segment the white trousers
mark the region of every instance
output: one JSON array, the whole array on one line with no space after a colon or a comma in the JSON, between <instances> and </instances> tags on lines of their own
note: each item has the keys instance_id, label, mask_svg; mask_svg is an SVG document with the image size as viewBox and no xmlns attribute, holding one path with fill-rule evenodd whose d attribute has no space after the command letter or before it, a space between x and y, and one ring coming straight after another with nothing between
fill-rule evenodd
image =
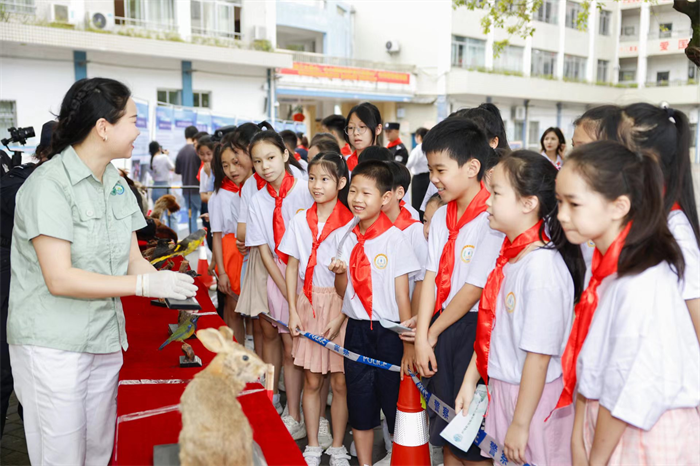
<instances>
[{"instance_id":1,"label":"white trousers","mask_svg":"<svg viewBox=\"0 0 700 466\"><path fill-rule=\"evenodd\" d=\"M29 456L32 465L71 465L106 466L111 458L114 441L118 376L123 360L122 352L102 354L78 353L28 345L9 345L15 392L24 409L24 426Z\"/></svg>"}]
</instances>

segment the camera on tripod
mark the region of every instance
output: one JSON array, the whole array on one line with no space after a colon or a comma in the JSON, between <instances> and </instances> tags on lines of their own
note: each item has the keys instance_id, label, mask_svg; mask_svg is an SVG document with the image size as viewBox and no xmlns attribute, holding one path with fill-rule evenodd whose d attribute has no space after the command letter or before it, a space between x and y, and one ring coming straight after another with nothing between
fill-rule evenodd
<instances>
[{"instance_id":1,"label":"camera on tripod","mask_svg":"<svg viewBox=\"0 0 700 466\"><path fill-rule=\"evenodd\" d=\"M18 128L12 127L8 129L11 137L2 139L0 143L6 147L8 151L13 153L12 157L8 156L6 152L0 149L0 176L3 176L13 168L22 164L22 151L16 150L13 151L7 146L12 143L18 143L22 145L25 145L28 139L35 137L35 132L33 127Z\"/></svg>"},{"instance_id":2,"label":"camera on tripod","mask_svg":"<svg viewBox=\"0 0 700 466\"><path fill-rule=\"evenodd\" d=\"M27 139L35 137L35 132L33 127L29 127L19 128L12 127L7 130L10 134L10 138L6 138L1 140L2 145L7 146L11 143L18 143L25 146Z\"/></svg>"}]
</instances>

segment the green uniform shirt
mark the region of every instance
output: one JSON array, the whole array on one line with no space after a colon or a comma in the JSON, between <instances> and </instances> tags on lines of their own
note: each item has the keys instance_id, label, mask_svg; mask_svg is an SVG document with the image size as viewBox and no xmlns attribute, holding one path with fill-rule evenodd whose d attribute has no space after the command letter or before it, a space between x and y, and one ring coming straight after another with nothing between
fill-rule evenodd
<instances>
[{"instance_id":1,"label":"green uniform shirt","mask_svg":"<svg viewBox=\"0 0 700 466\"><path fill-rule=\"evenodd\" d=\"M8 325L8 343L18 345L32 345L76 352L109 353L128 348L123 311L120 298L88 299L54 296L48 290L31 240L41 234L71 242L72 267L104 275L118 276L127 274L132 232L147 226L144 217L130 188L112 164L107 165L102 182L97 180L72 147L68 148L37 168L18 191L11 252L12 265Z\"/></svg>"}]
</instances>

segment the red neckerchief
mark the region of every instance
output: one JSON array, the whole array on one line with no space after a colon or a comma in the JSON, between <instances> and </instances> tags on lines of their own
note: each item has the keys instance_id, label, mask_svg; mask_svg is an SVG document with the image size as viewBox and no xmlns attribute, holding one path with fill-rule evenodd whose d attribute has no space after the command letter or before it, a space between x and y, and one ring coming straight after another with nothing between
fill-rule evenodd
<instances>
[{"instance_id":1,"label":"red neckerchief","mask_svg":"<svg viewBox=\"0 0 700 466\"><path fill-rule=\"evenodd\" d=\"M359 223L353 230L357 238L358 242L353 249L350 257L349 264L350 275L355 293L361 302L370 319L370 327L372 330L372 284L371 267L364 249L364 245L366 241L376 238L387 231L393 224L383 212L380 212L378 219L367 229L364 235L360 233Z\"/></svg>"},{"instance_id":2,"label":"red neckerchief","mask_svg":"<svg viewBox=\"0 0 700 466\"><path fill-rule=\"evenodd\" d=\"M402 206L400 208L400 212L395 221L394 226L403 231L410 226L415 223L421 223L412 216L409 210Z\"/></svg>"},{"instance_id":3,"label":"red neckerchief","mask_svg":"<svg viewBox=\"0 0 700 466\"><path fill-rule=\"evenodd\" d=\"M200 181L201 172L204 166L204 162L201 162L196 177L197 180Z\"/></svg>"},{"instance_id":4,"label":"red neckerchief","mask_svg":"<svg viewBox=\"0 0 700 466\"><path fill-rule=\"evenodd\" d=\"M294 177L285 171L284 177L281 184L279 193L275 192L274 188L267 182L267 192L275 201L275 205L273 213L273 232L275 247L275 252L282 262L287 264L288 256L280 251L278 249L286 229L283 217L282 210L283 201L294 185Z\"/></svg>"},{"instance_id":5,"label":"red neckerchief","mask_svg":"<svg viewBox=\"0 0 700 466\"><path fill-rule=\"evenodd\" d=\"M254 172L254 176L256 183L258 191L262 189L266 184L267 183L259 174L255 173Z\"/></svg>"},{"instance_id":6,"label":"red neckerchief","mask_svg":"<svg viewBox=\"0 0 700 466\"><path fill-rule=\"evenodd\" d=\"M331 233L337 229L349 223L353 218L352 213L340 201L336 201L334 208L324 226L320 238L318 235L318 226L317 203L307 210L306 215L307 223L312 235L312 247L305 273L303 291L312 306L312 310L314 318L316 317L312 302L313 280L314 269L317 264L317 251L321 243L326 240Z\"/></svg>"},{"instance_id":7,"label":"red neckerchief","mask_svg":"<svg viewBox=\"0 0 700 466\"><path fill-rule=\"evenodd\" d=\"M678 202L675 202L672 207L671 210L672 211L683 210Z\"/></svg>"},{"instance_id":8,"label":"red neckerchief","mask_svg":"<svg viewBox=\"0 0 700 466\"><path fill-rule=\"evenodd\" d=\"M509 261L517 256L527 247L540 240L539 231L544 221L540 220L537 224L521 234L512 242L506 237L501 248L495 267L489 274L480 299L479 306L475 346L477 368L484 381L488 386L488 379L487 372L492 330L495 322L497 301L504 278L503 268ZM543 239L548 242L549 238L543 235Z\"/></svg>"},{"instance_id":9,"label":"red neckerchief","mask_svg":"<svg viewBox=\"0 0 700 466\"><path fill-rule=\"evenodd\" d=\"M458 206L456 201L449 202L447 206L446 225L449 231L449 237L444 247L440 258L438 270L436 277L436 298L434 314L442 310L442 305L449 295L451 287L451 279L454 268L455 258L455 243L460 230L466 225L487 209L486 202L490 194L481 182L481 189L472 200L460 219L457 219Z\"/></svg>"},{"instance_id":10,"label":"red neckerchief","mask_svg":"<svg viewBox=\"0 0 700 466\"><path fill-rule=\"evenodd\" d=\"M392 148L402 143L401 139L399 138L395 139L397 140L388 143L387 148Z\"/></svg>"},{"instance_id":11,"label":"red neckerchief","mask_svg":"<svg viewBox=\"0 0 700 466\"><path fill-rule=\"evenodd\" d=\"M301 158L300 154L299 154L295 151L292 152L292 153L294 157L297 161L301 160Z\"/></svg>"},{"instance_id":12,"label":"red neckerchief","mask_svg":"<svg viewBox=\"0 0 700 466\"><path fill-rule=\"evenodd\" d=\"M233 193L238 193L240 197L240 191L241 191L240 187L228 178L225 178L222 183L221 188L222 189L229 191Z\"/></svg>"},{"instance_id":13,"label":"red neckerchief","mask_svg":"<svg viewBox=\"0 0 700 466\"><path fill-rule=\"evenodd\" d=\"M346 158L352 154L352 152L353 152L348 143L346 143L341 149L341 154L346 157Z\"/></svg>"},{"instance_id":14,"label":"red neckerchief","mask_svg":"<svg viewBox=\"0 0 700 466\"><path fill-rule=\"evenodd\" d=\"M598 299L597 288L605 278L617 272L619 257L632 224L630 221L612 243L603 257L597 247L594 252L591 267L592 275L590 281L574 310L575 316L572 329L564 352L561 360L563 375L564 387L555 409L568 406L573 402L573 394L576 387L577 377L576 370L577 360L581 349L585 341L593 316L598 305Z\"/></svg>"},{"instance_id":15,"label":"red neckerchief","mask_svg":"<svg viewBox=\"0 0 700 466\"><path fill-rule=\"evenodd\" d=\"M358 163L358 158L357 153L355 150L351 155L347 157L346 161L348 166L349 171L352 171L356 167Z\"/></svg>"}]
</instances>

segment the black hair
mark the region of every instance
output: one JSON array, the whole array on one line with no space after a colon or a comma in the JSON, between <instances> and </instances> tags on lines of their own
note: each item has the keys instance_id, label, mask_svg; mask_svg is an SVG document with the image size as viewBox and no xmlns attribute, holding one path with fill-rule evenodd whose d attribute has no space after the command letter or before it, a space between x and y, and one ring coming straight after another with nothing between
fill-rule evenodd
<instances>
[{"instance_id":1,"label":"black hair","mask_svg":"<svg viewBox=\"0 0 700 466\"><path fill-rule=\"evenodd\" d=\"M367 127L373 137L372 145L381 145L381 134L377 137L376 132L377 126L382 126L382 122L381 113L375 105L369 102L363 102L353 107L348 113L345 123L345 128L349 123L350 119L354 113ZM347 143L350 143L350 137L345 133L345 129L343 129L344 137Z\"/></svg>"},{"instance_id":2,"label":"black hair","mask_svg":"<svg viewBox=\"0 0 700 466\"><path fill-rule=\"evenodd\" d=\"M223 169L223 165L222 158L223 152L227 149L233 150L232 146L221 143L216 145L214 149L213 160L212 158L211 168L214 175L214 191L218 193L226 177L226 175Z\"/></svg>"},{"instance_id":3,"label":"black hair","mask_svg":"<svg viewBox=\"0 0 700 466\"><path fill-rule=\"evenodd\" d=\"M301 171L303 172L304 170L294 156L293 152L286 146L281 136L273 129L265 129L267 130L261 131L254 135L248 147L247 152L252 156L252 149L258 144L263 142L271 144L277 147L283 155L286 150L289 155L287 162L285 162L285 169L291 173L288 165L293 165ZM268 122L262 122L261 125L264 123L269 126Z\"/></svg>"},{"instance_id":4,"label":"black hair","mask_svg":"<svg viewBox=\"0 0 700 466\"><path fill-rule=\"evenodd\" d=\"M360 153L358 157L358 164L365 161L374 160L386 162L392 160L392 155L390 150L384 147L380 146L370 146Z\"/></svg>"},{"instance_id":5,"label":"black hair","mask_svg":"<svg viewBox=\"0 0 700 466\"><path fill-rule=\"evenodd\" d=\"M408 194L408 189L411 181L411 177L410 170L403 164L393 160L386 162L392 173L393 180L392 187L394 191L399 187L403 187L405 195Z\"/></svg>"},{"instance_id":6,"label":"black hair","mask_svg":"<svg viewBox=\"0 0 700 466\"><path fill-rule=\"evenodd\" d=\"M379 190L382 195L392 190L393 182L393 176L391 171L386 162L374 160L370 160L358 164L353 171L353 179L358 176L363 176L374 181L375 181L377 189Z\"/></svg>"},{"instance_id":7,"label":"black hair","mask_svg":"<svg viewBox=\"0 0 700 466\"><path fill-rule=\"evenodd\" d=\"M424 127L419 127L415 132L415 136L421 137L421 140L425 138L425 136L428 132L428 129Z\"/></svg>"},{"instance_id":8,"label":"black hair","mask_svg":"<svg viewBox=\"0 0 700 466\"><path fill-rule=\"evenodd\" d=\"M49 159L72 145L78 144L84 141L98 121L103 118L111 124L115 124L125 113L126 106L131 94L129 88L119 81L107 78L86 78L75 82L70 88L63 99L58 117L58 123L53 131L51 139L51 148L47 158Z\"/></svg>"},{"instance_id":9,"label":"black hair","mask_svg":"<svg viewBox=\"0 0 700 466\"><path fill-rule=\"evenodd\" d=\"M314 147L318 147L319 153L324 152L331 152L340 153L340 148L335 138L332 134L328 133L317 133L312 139L309 148Z\"/></svg>"},{"instance_id":10,"label":"black hair","mask_svg":"<svg viewBox=\"0 0 700 466\"><path fill-rule=\"evenodd\" d=\"M438 202L440 207L441 206L446 204L442 199L439 194L440 193L434 193L428 200L426 203L426 206L434 202Z\"/></svg>"},{"instance_id":11,"label":"black hair","mask_svg":"<svg viewBox=\"0 0 700 466\"><path fill-rule=\"evenodd\" d=\"M561 155L559 151L563 152L564 147L566 143L566 140L561 130L557 127L549 127L543 132L540 141L542 153L547 153L544 144L544 139L548 133L553 132L559 141L559 145L557 149L557 154Z\"/></svg>"},{"instance_id":12,"label":"black hair","mask_svg":"<svg viewBox=\"0 0 700 466\"><path fill-rule=\"evenodd\" d=\"M213 140L212 137L205 133L206 134L198 139L197 148L203 147L207 147L211 150L214 151L216 147L219 143Z\"/></svg>"},{"instance_id":13,"label":"black hair","mask_svg":"<svg viewBox=\"0 0 700 466\"><path fill-rule=\"evenodd\" d=\"M297 132L295 133L298 139L299 145L301 145L303 148L308 149L309 145L309 141L307 137L305 136L303 132Z\"/></svg>"},{"instance_id":14,"label":"black hair","mask_svg":"<svg viewBox=\"0 0 700 466\"><path fill-rule=\"evenodd\" d=\"M248 153L248 147L253 138L253 136L261 131L260 126L254 123L248 122L250 123L245 123L239 126L231 133L230 140L231 145L238 150Z\"/></svg>"},{"instance_id":15,"label":"black hair","mask_svg":"<svg viewBox=\"0 0 700 466\"><path fill-rule=\"evenodd\" d=\"M341 178L346 178L346 184L338 193L338 199L348 208L348 202L347 200L350 182L349 170L345 158L338 152L321 152L309 162L308 169L310 173L312 166L321 165L324 171L334 178L335 182L338 184Z\"/></svg>"},{"instance_id":16,"label":"black hair","mask_svg":"<svg viewBox=\"0 0 700 466\"><path fill-rule=\"evenodd\" d=\"M208 133L204 131L199 131L191 138L194 140L198 142L199 144L199 142L203 137L208 136Z\"/></svg>"},{"instance_id":17,"label":"black hair","mask_svg":"<svg viewBox=\"0 0 700 466\"><path fill-rule=\"evenodd\" d=\"M683 276L685 266L681 250L668 227L666 214L663 205L663 174L654 157L645 153L635 152L615 141L604 140L594 142L577 147L567 156L567 164L583 177L589 187L600 194L609 201L613 201L622 196L628 196L630 200L630 209L623 223L633 222L618 260L618 276L637 274L664 261L668 262L675 270L679 277Z\"/></svg>"},{"instance_id":18,"label":"black hair","mask_svg":"<svg viewBox=\"0 0 700 466\"><path fill-rule=\"evenodd\" d=\"M155 156L160 150L160 144L156 141L151 141L149 144L149 152L151 156L150 161L150 168L153 169L153 160Z\"/></svg>"},{"instance_id":19,"label":"black hair","mask_svg":"<svg viewBox=\"0 0 700 466\"><path fill-rule=\"evenodd\" d=\"M326 117L321 121L321 125L326 127L330 131L334 133L338 137L345 138L345 133L346 119L341 115L331 115Z\"/></svg>"},{"instance_id":20,"label":"black hair","mask_svg":"<svg viewBox=\"0 0 700 466\"><path fill-rule=\"evenodd\" d=\"M297 145L298 138L296 133L290 130L283 130L278 133L281 137L290 152L294 151L296 149Z\"/></svg>"},{"instance_id":21,"label":"black hair","mask_svg":"<svg viewBox=\"0 0 700 466\"><path fill-rule=\"evenodd\" d=\"M700 245L700 229L695 198L689 151L690 143L690 132L688 119L684 113L678 110L661 108L647 103L636 103L622 109L620 124L617 133L617 139L632 150L647 151L656 157L664 176L664 210L668 216L674 204L678 203L690 222L698 245Z\"/></svg>"},{"instance_id":22,"label":"black hair","mask_svg":"<svg viewBox=\"0 0 700 466\"><path fill-rule=\"evenodd\" d=\"M192 125L185 128L184 133L186 139L194 139L195 135L199 132L199 129L195 126Z\"/></svg>"},{"instance_id":23,"label":"black hair","mask_svg":"<svg viewBox=\"0 0 700 466\"><path fill-rule=\"evenodd\" d=\"M556 179L558 172L557 168L546 158L535 152L527 150L517 150L504 157L499 164L503 167L506 175L517 196L521 198L536 196L539 204L538 217L544 220L539 231L540 240L544 242L545 230L552 241L545 247L556 249L562 256L573 279L575 303L578 301L583 290L586 268L580 245L576 245L569 242L558 219L558 201L556 197Z\"/></svg>"},{"instance_id":24,"label":"black hair","mask_svg":"<svg viewBox=\"0 0 700 466\"><path fill-rule=\"evenodd\" d=\"M451 114L449 118L458 117L467 118L475 122L484 132L488 138L489 142L495 138L499 139L498 140L497 148L510 150L508 143L504 124L499 110L495 105L488 103L483 103L478 107L461 109Z\"/></svg>"},{"instance_id":25,"label":"black hair","mask_svg":"<svg viewBox=\"0 0 700 466\"><path fill-rule=\"evenodd\" d=\"M622 111L621 107L614 105L602 105L590 109L585 112L573 122L574 128L583 125L586 132L590 134L595 140L606 139L615 139L621 117Z\"/></svg>"},{"instance_id":26,"label":"black hair","mask_svg":"<svg viewBox=\"0 0 700 466\"><path fill-rule=\"evenodd\" d=\"M448 118L439 123L428 132L422 144L423 153L427 154L442 151L446 151L451 159L457 161L459 168L472 159L479 161L481 165L477 178L480 182L487 170L496 165L498 159L496 153L490 146L486 136L476 123L466 118Z\"/></svg>"}]
</instances>

